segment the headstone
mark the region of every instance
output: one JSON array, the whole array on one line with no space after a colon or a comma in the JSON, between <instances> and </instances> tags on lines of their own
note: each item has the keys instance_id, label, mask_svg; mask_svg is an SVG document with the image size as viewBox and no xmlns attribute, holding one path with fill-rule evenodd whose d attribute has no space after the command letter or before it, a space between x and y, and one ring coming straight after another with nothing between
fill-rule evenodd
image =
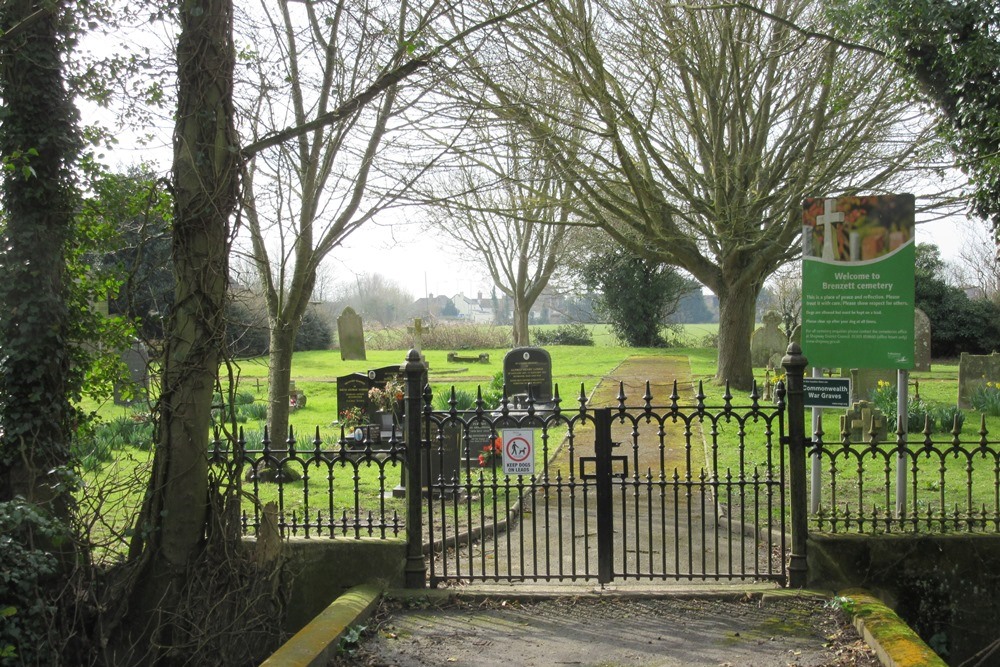
<instances>
[{"instance_id":1,"label":"headstone","mask_svg":"<svg viewBox=\"0 0 1000 667\"><path fill-rule=\"evenodd\" d=\"M552 384L552 369L551 358L548 352L542 348L530 347L521 347L510 350L504 357L503 368L504 383L509 397L522 395L526 396L529 392L529 387L535 400L544 403L551 402L553 394Z\"/></svg>"},{"instance_id":2,"label":"headstone","mask_svg":"<svg viewBox=\"0 0 1000 667\"><path fill-rule=\"evenodd\" d=\"M391 365L368 371L369 390L376 388L383 390L389 382L397 384L401 389L404 385L404 378L400 365ZM390 437L393 422L383 423L379 414L379 406L375 405L369 400L369 415L371 423L382 424L382 435ZM402 414L402 405L396 405L392 411L392 415L398 416ZM397 435L401 435L401 431L397 430Z\"/></svg>"},{"instance_id":3,"label":"headstone","mask_svg":"<svg viewBox=\"0 0 1000 667\"><path fill-rule=\"evenodd\" d=\"M970 401L971 394L979 387L988 382L1000 383L1000 354L995 352L989 355L973 355L965 353L961 354L959 364L958 387L959 394L958 399L958 408L963 409L969 409L973 407Z\"/></svg>"},{"instance_id":4,"label":"headstone","mask_svg":"<svg viewBox=\"0 0 1000 667\"><path fill-rule=\"evenodd\" d=\"M892 385L897 384L897 371L889 369L841 369L841 378L851 378L851 403L858 401L869 401L872 395L872 391L877 388L880 382L886 382Z\"/></svg>"},{"instance_id":5,"label":"headstone","mask_svg":"<svg viewBox=\"0 0 1000 667\"><path fill-rule=\"evenodd\" d=\"M340 352L342 360L366 360L365 343L362 318L350 307L346 307L337 319L338 333Z\"/></svg>"},{"instance_id":6,"label":"headstone","mask_svg":"<svg viewBox=\"0 0 1000 667\"><path fill-rule=\"evenodd\" d=\"M914 336L915 352L914 356L915 364L913 371L931 371L931 325L928 316L920 309L916 307L914 321Z\"/></svg>"},{"instance_id":7,"label":"headstone","mask_svg":"<svg viewBox=\"0 0 1000 667\"><path fill-rule=\"evenodd\" d=\"M137 400L145 399L148 390L149 378L148 368L149 364L149 356L145 345L140 341L135 341L131 347L122 352L121 358L127 368L130 385L127 389L121 385L116 384L113 389L115 405L129 405Z\"/></svg>"},{"instance_id":8,"label":"headstone","mask_svg":"<svg viewBox=\"0 0 1000 667\"><path fill-rule=\"evenodd\" d=\"M337 378L337 413L339 418L345 410L359 408L364 415L369 414L368 392L372 385L367 374L361 373L355 373Z\"/></svg>"},{"instance_id":9,"label":"headstone","mask_svg":"<svg viewBox=\"0 0 1000 667\"><path fill-rule=\"evenodd\" d=\"M782 320L781 315L774 311L767 311L763 317L763 326L754 331L751 338L751 361L754 367L766 367L773 356L777 354L784 355L788 345L788 337L781 331L780 326Z\"/></svg>"},{"instance_id":10,"label":"headstone","mask_svg":"<svg viewBox=\"0 0 1000 667\"><path fill-rule=\"evenodd\" d=\"M466 442L466 448L463 448L463 457L468 459L470 468L475 471L479 466L478 457L488 447L492 444L493 438L491 426L486 420L475 422L469 425Z\"/></svg>"},{"instance_id":11,"label":"headstone","mask_svg":"<svg viewBox=\"0 0 1000 667\"><path fill-rule=\"evenodd\" d=\"M852 408L847 411L841 422L841 430L849 433L850 442L857 443L866 443L871 441L871 432L874 427L877 442L887 442L888 428L886 418L879 409L868 401L862 400L853 403Z\"/></svg>"},{"instance_id":12,"label":"headstone","mask_svg":"<svg viewBox=\"0 0 1000 667\"><path fill-rule=\"evenodd\" d=\"M289 408L293 411L304 408L306 407L307 397L304 390L300 389L295 386L295 381L289 381Z\"/></svg>"}]
</instances>

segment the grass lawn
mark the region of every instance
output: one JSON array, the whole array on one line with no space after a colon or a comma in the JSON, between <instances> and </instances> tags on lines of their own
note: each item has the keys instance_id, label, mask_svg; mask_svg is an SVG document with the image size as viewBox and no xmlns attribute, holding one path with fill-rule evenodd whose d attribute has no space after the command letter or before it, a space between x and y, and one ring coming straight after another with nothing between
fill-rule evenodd
<instances>
[{"instance_id":1,"label":"grass lawn","mask_svg":"<svg viewBox=\"0 0 1000 667\"><path fill-rule=\"evenodd\" d=\"M395 486L402 471L397 464L355 466L346 460L336 464L309 467L309 493L302 481L259 485L256 492L262 502L276 500L299 521L320 511L325 516L363 516L368 512L405 514L401 500L383 496L380 490ZM993 459L979 455L967 457L948 443L952 436L938 433L932 439L945 442L922 452L915 487L912 469L908 482L908 502L920 512L947 508L996 507L996 473ZM710 348L634 349L596 345L592 347L550 346L555 380L566 408L574 407L582 387L588 396L598 382L629 356L682 355L688 358L695 386L700 382L709 407L722 406L724 388L715 384L716 350ZM291 376L308 397L307 406L293 413L290 420L299 442L298 451L308 450L318 427L323 442L332 443L341 435L334 423L337 414L336 377L404 362L405 351L369 351L367 361L342 361L338 351L296 353ZM824 460L821 476L826 484L836 473L839 509L861 505L870 513L872 505L891 505L895 484L894 457L889 444L872 448L856 444L841 451L834 468ZM102 507L108 525L101 531L112 542L120 540L137 504L133 500L142 489L142 476L148 468L148 452L126 447L116 462L88 475L88 501L95 512ZM446 350L424 351L430 365L429 382L436 395L455 389L474 391L477 385L487 386L501 369L506 349L475 350L490 353L490 363L448 363ZM720 420L716 447L721 471L737 469L742 461L751 466L766 463L764 422L747 422L744 449L737 448L739 425ZM957 364L939 362L929 373L912 373L911 394L917 391L924 401L953 405L957 394ZM256 402L266 401L267 359L242 360L231 369L239 381L238 391L251 394ZM841 409L826 409L821 417L825 443L839 443ZM979 439L980 414L969 411L962 437L970 451ZM259 442L263 422L250 420L240 424L250 442ZM93 406L105 420L129 413L124 407ZM749 394L737 391L732 403L737 407L749 405ZM1000 428L1000 417L988 417L986 427L993 434ZM550 448L558 444L561 432L548 433ZM824 504L834 503L829 484L824 489ZM764 371L759 371L757 380L763 387ZM909 442L923 441L922 436L912 435ZM246 510L252 514L255 506L248 500ZM365 500L356 502L355 487ZM326 492L333 478L333 496ZM103 496L92 491L104 488ZM707 329L699 335L715 333Z\"/></svg>"}]
</instances>

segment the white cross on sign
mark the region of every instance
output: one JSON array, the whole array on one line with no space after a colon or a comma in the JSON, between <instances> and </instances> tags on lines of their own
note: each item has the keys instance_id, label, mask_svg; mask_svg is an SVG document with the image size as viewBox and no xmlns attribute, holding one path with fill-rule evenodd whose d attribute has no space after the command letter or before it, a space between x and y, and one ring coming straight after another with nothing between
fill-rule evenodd
<instances>
[{"instance_id":1,"label":"white cross on sign","mask_svg":"<svg viewBox=\"0 0 1000 667\"><path fill-rule=\"evenodd\" d=\"M503 445L503 470L505 475L535 475L534 452L534 429L503 429L501 433Z\"/></svg>"},{"instance_id":2,"label":"white cross on sign","mask_svg":"<svg viewBox=\"0 0 1000 667\"><path fill-rule=\"evenodd\" d=\"M833 241L833 234L832 223L844 222L844 214L836 210L837 198L828 198L824 200L824 213L817 217L817 222L824 225L824 237L822 255L822 259L827 260L835 260Z\"/></svg>"}]
</instances>

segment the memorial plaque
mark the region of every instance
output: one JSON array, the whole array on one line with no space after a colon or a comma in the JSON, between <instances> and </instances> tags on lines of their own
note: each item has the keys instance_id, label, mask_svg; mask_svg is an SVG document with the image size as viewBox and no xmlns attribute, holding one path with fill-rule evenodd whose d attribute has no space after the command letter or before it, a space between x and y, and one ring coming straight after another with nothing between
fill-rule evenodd
<instances>
[{"instance_id":1,"label":"memorial plaque","mask_svg":"<svg viewBox=\"0 0 1000 667\"><path fill-rule=\"evenodd\" d=\"M546 402L552 401L552 371L551 358L548 352L542 348L522 347L513 349L505 355L503 366L504 382L509 396L522 395L527 395L530 388L535 401Z\"/></svg>"}]
</instances>

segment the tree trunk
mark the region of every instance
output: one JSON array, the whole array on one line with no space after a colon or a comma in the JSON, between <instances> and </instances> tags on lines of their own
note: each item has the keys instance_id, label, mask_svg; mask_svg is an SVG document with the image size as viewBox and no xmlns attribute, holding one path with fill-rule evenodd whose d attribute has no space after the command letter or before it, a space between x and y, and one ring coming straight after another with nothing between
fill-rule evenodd
<instances>
[{"instance_id":1,"label":"tree trunk","mask_svg":"<svg viewBox=\"0 0 1000 667\"><path fill-rule=\"evenodd\" d=\"M750 341L753 330L756 301L761 287L750 280L737 280L725 286L718 294L720 314L718 345L718 365L716 378L720 383L728 381L732 389L750 390L753 380L753 375L750 351Z\"/></svg>"},{"instance_id":2,"label":"tree trunk","mask_svg":"<svg viewBox=\"0 0 1000 667\"><path fill-rule=\"evenodd\" d=\"M268 372L269 434L273 448L284 448L288 435L290 382L292 358L297 330L282 320L273 320L270 335L269 368Z\"/></svg>"},{"instance_id":3,"label":"tree trunk","mask_svg":"<svg viewBox=\"0 0 1000 667\"><path fill-rule=\"evenodd\" d=\"M70 460L69 443L73 411L68 398L70 368L69 314L66 303L64 250L74 216L74 188L70 168L76 154L75 114L63 84L61 54L64 49L60 28L65 20L61 3L56 3L44 17L30 22L29 17L43 10L31 0L11 0L0 7L0 27L5 33L24 21L27 28L5 42L0 63L0 89L5 113L0 130L0 152L4 161L3 177L4 231L0 253L0 347L3 351L0 370L0 501L20 495L32 502L49 504L59 515L68 516L69 488L63 475Z\"/></svg>"},{"instance_id":4,"label":"tree trunk","mask_svg":"<svg viewBox=\"0 0 1000 667\"><path fill-rule=\"evenodd\" d=\"M526 306L522 300L516 298L513 316L512 334L514 347L520 347L530 345L529 331L528 327L530 306Z\"/></svg>"},{"instance_id":5,"label":"tree trunk","mask_svg":"<svg viewBox=\"0 0 1000 667\"><path fill-rule=\"evenodd\" d=\"M172 614L189 579L186 575L200 553L209 517L208 450L212 403L224 341L224 307L228 276L229 221L237 202L238 169L235 131L232 120L232 89L234 54L231 32L232 0L181 1L179 11L181 30L177 46L178 76L178 106L174 137L173 183L174 187L173 257L177 288L166 335L161 386L159 437L150 485L133 546L133 556L139 549L144 557L132 598L134 604L129 621L159 647L171 646Z\"/></svg>"}]
</instances>

